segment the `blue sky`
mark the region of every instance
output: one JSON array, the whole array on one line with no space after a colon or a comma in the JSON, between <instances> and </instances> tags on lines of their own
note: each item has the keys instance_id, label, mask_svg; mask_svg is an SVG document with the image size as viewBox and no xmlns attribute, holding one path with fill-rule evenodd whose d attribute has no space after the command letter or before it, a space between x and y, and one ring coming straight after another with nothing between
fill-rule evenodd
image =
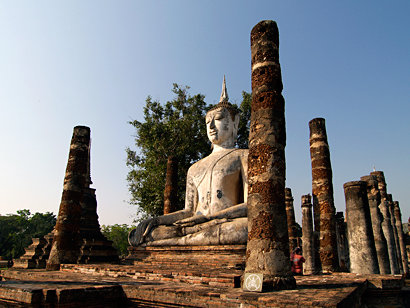
<instances>
[{"instance_id":1,"label":"blue sky","mask_svg":"<svg viewBox=\"0 0 410 308\"><path fill-rule=\"evenodd\" d=\"M216 103L220 96L222 80L225 73L231 102L241 102L241 91L251 91L250 50L250 31L260 20L271 19L278 23L280 35L280 59L286 108L287 137L287 185L293 191L297 221L301 222L300 196L311 192L311 175L308 122L315 117L325 117L331 154L336 209L342 212L345 208L343 183L357 179L375 169L385 171L388 192L401 204L404 222L410 215L409 164L410 64L410 1L131 1L11 1L0 0L0 214L14 213L20 209L28 208L33 212L58 212L73 126L84 125L91 127L92 145L92 178L97 196L100 224L131 223L135 208L128 205L126 155L125 148L133 145L133 127L126 122L132 119L142 120L142 110L148 95L164 103L173 98L172 84L189 85L191 95L202 93L208 103Z\"/></svg>"}]
</instances>

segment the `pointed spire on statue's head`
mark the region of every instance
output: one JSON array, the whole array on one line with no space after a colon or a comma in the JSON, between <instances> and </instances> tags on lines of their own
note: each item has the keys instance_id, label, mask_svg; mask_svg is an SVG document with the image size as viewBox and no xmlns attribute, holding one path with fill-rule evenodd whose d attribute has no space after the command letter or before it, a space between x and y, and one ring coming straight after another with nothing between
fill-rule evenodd
<instances>
[{"instance_id":1,"label":"pointed spire on statue's head","mask_svg":"<svg viewBox=\"0 0 410 308\"><path fill-rule=\"evenodd\" d=\"M222 93L221 94L219 103L224 102L228 102L229 98L226 85L225 76L224 74L222 89Z\"/></svg>"},{"instance_id":2,"label":"pointed spire on statue's head","mask_svg":"<svg viewBox=\"0 0 410 308\"><path fill-rule=\"evenodd\" d=\"M232 120L234 120L236 115L240 112L228 102L229 99L227 91L226 83L225 78L225 74L224 76L222 90L222 91L219 103L210 109L208 112L218 109L222 108L226 108L231 116Z\"/></svg>"}]
</instances>

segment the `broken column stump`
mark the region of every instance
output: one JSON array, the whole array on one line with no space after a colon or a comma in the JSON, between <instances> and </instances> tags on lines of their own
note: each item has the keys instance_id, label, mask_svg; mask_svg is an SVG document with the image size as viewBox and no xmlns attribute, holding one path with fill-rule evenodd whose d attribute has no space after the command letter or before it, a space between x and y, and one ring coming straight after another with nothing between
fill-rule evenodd
<instances>
[{"instance_id":1,"label":"broken column stump","mask_svg":"<svg viewBox=\"0 0 410 308\"><path fill-rule=\"evenodd\" d=\"M379 274L379 270L376 251L372 229L369 206L367 196L367 182L363 181L352 181L346 183L343 185L346 203L346 217L348 234L350 265L350 272L358 274Z\"/></svg>"},{"instance_id":2,"label":"broken column stump","mask_svg":"<svg viewBox=\"0 0 410 308\"><path fill-rule=\"evenodd\" d=\"M286 137L284 100L281 92L283 88L279 60L279 34L276 21L260 21L251 31L252 77L252 105L249 144L248 171L248 236L245 273L256 273L263 274L263 289L268 290L292 289L296 287L296 282L291 273L288 230L287 226L285 202L285 155Z\"/></svg>"},{"instance_id":3,"label":"broken column stump","mask_svg":"<svg viewBox=\"0 0 410 308\"><path fill-rule=\"evenodd\" d=\"M316 251L315 260L315 265L318 273L330 273L339 270L339 260L337 250L337 240L336 231L335 212L330 154L325 125L325 119L321 118L316 118L309 121L310 135L310 150L312 169L312 190L313 202L314 220L316 237L315 247Z\"/></svg>"},{"instance_id":4,"label":"broken column stump","mask_svg":"<svg viewBox=\"0 0 410 308\"><path fill-rule=\"evenodd\" d=\"M90 127L80 126L75 126L71 142L69 155L64 182L62 197L54 234L53 242L46 268L48 270L58 270L61 263L76 263L77 259L79 238L79 232L81 224L81 202L83 202L84 194L83 190L86 184L88 153L89 153L90 131Z\"/></svg>"},{"instance_id":5,"label":"broken column stump","mask_svg":"<svg viewBox=\"0 0 410 308\"><path fill-rule=\"evenodd\" d=\"M177 211L177 207L178 173L178 158L175 156L169 156L167 162L166 179L164 195L164 210L163 214L165 215Z\"/></svg>"},{"instance_id":6,"label":"broken column stump","mask_svg":"<svg viewBox=\"0 0 410 308\"><path fill-rule=\"evenodd\" d=\"M383 232L382 225L383 217L379 208L379 205L381 201L381 198L376 177L372 175L360 177L362 178L360 179L367 182L367 195L369 204L372 227L374 237L377 256L380 272L380 274L391 274L389 257L386 239Z\"/></svg>"},{"instance_id":7,"label":"broken column stump","mask_svg":"<svg viewBox=\"0 0 410 308\"><path fill-rule=\"evenodd\" d=\"M285 202L286 206L287 220L289 239L289 248L290 254L297 246L298 248L297 231L295 217L294 207L292 193L290 188L285 188Z\"/></svg>"},{"instance_id":8,"label":"broken column stump","mask_svg":"<svg viewBox=\"0 0 410 308\"><path fill-rule=\"evenodd\" d=\"M396 223L396 227L399 241L401 258L402 259L403 271L404 274L407 278L409 275L409 270L407 253L406 248L405 237L403 232L402 221L402 217L400 208L398 200L393 202L394 206L394 214Z\"/></svg>"},{"instance_id":9,"label":"broken column stump","mask_svg":"<svg viewBox=\"0 0 410 308\"><path fill-rule=\"evenodd\" d=\"M305 259L305 263L303 267L303 275L310 275L315 273L314 255L313 228L312 207L311 198L310 194L301 196L302 200L302 249L303 255Z\"/></svg>"}]
</instances>

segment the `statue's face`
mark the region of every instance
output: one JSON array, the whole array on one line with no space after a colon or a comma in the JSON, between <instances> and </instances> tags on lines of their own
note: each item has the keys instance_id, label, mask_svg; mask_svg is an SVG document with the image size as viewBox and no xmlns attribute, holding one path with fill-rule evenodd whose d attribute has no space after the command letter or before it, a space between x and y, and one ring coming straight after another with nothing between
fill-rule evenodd
<instances>
[{"instance_id":1,"label":"statue's face","mask_svg":"<svg viewBox=\"0 0 410 308\"><path fill-rule=\"evenodd\" d=\"M233 137L234 123L231 118L227 109L225 108L221 108L209 112L206 116L207 135L212 144L221 144L230 139L232 139L232 143L234 142Z\"/></svg>"}]
</instances>

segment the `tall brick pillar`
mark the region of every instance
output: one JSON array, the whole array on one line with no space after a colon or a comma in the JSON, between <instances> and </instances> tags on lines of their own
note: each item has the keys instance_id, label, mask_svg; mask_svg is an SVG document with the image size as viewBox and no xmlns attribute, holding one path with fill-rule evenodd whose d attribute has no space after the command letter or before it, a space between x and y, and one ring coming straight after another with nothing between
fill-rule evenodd
<instances>
[{"instance_id":1,"label":"tall brick pillar","mask_svg":"<svg viewBox=\"0 0 410 308\"><path fill-rule=\"evenodd\" d=\"M369 206L367 196L367 182L363 181L351 181L353 182L348 182L343 185L346 202L346 216L349 246L350 266L350 272L358 274L379 274L379 270L376 251L372 229Z\"/></svg>"},{"instance_id":2,"label":"tall brick pillar","mask_svg":"<svg viewBox=\"0 0 410 308\"><path fill-rule=\"evenodd\" d=\"M302 200L302 249L303 255L305 259L305 263L303 269L303 274L306 275L315 274L314 254L313 231L312 204L310 194L301 196Z\"/></svg>"},{"instance_id":3,"label":"tall brick pillar","mask_svg":"<svg viewBox=\"0 0 410 308\"><path fill-rule=\"evenodd\" d=\"M400 274L404 273L403 269L402 258L400 250L400 247L398 233L396 222L396 220L394 210L394 204L392 194L387 194L387 198L389 210L391 218L391 221L393 232L395 244L395 248L397 257L398 266Z\"/></svg>"},{"instance_id":4,"label":"tall brick pillar","mask_svg":"<svg viewBox=\"0 0 410 308\"><path fill-rule=\"evenodd\" d=\"M167 162L166 179L164 197L164 215L177 211L177 192L178 188L177 184L178 180L178 158L175 156L169 156Z\"/></svg>"},{"instance_id":5,"label":"tall brick pillar","mask_svg":"<svg viewBox=\"0 0 410 308\"><path fill-rule=\"evenodd\" d=\"M385 179L383 171L375 171L370 174L376 177L378 184L378 188L380 192L381 198L381 202L379 208L383 216L382 228L386 239L389 257L390 264L391 274L399 274L400 272L398 264L397 254L395 241L391 219L389 203L387 197L387 192Z\"/></svg>"},{"instance_id":6,"label":"tall brick pillar","mask_svg":"<svg viewBox=\"0 0 410 308\"><path fill-rule=\"evenodd\" d=\"M292 193L290 188L285 188L285 202L286 206L287 222L289 238L289 251L292 252L297 246L297 230L296 225L294 208L293 199Z\"/></svg>"},{"instance_id":7,"label":"tall brick pillar","mask_svg":"<svg viewBox=\"0 0 410 308\"><path fill-rule=\"evenodd\" d=\"M347 225L344 218L343 213L344 212L337 212L336 215L337 238L338 242L338 251L340 271L344 272L348 272L350 267L349 250L347 235Z\"/></svg>"},{"instance_id":8,"label":"tall brick pillar","mask_svg":"<svg viewBox=\"0 0 410 308\"><path fill-rule=\"evenodd\" d=\"M383 217L379 208L381 200L380 192L378 188L378 183L376 177L372 175L361 177L361 181L362 180L367 182L367 195L369 204L372 227L375 243L380 272L382 274L391 274L389 257L386 239L384 233L382 229L382 225Z\"/></svg>"},{"instance_id":9,"label":"tall brick pillar","mask_svg":"<svg viewBox=\"0 0 410 308\"><path fill-rule=\"evenodd\" d=\"M403 266L403 272L407 278L409 275L409 270L407 252L406 248L405 237L403 232L402 221L402 217L401 212L398 201L394 201L394 212L396 223L396 227L397 229L400 248L400 252Z\"/></svg>"},{"instance_id":10,"label":"tall brick pillar","mask_svg":"<svg viewBox=\"0 0 410 308\"><path fill-rule=\"evenodd\" d=\"M285 156L286 134L285 125L284 102L281 92L283 88L279 60L279 35L276 21L261 21L251 30L252 80L252 102L249 144L248 171L248 236L245 273L263 273L263 286L265 290L272 289L291 289L296 287L296 282L291 273L289 245L285 203Z\"/></svg>"},{"instance_id":11,"label":"tall brick pillar","mask_svg":"<svg viewBox=\"0 0 410 308\"><path fill-rule=\"evenodd\" d=\"M309 122L310 134L310 149L312 169L312 188L314 217L315 231L317 238L315 245L316 253L315 265L318 272L323 273L330 273L338 270L339 264L337 249L337 243L334 200L333 193L332 172L330 158L330 154L325 125L325 119L321 118L315 118Z\"/></svg>"},{"instance_id":12,"label":"tall brick pillar","mask_svg":"<svg viewBox=\"0 0 410 308\"><path fill-rule=\"evenodd\" d=\"M64 182L62 197L55 229L53 242L46 268L48 270L59 270L60 264L67 263L76 263L77 261L79 238L79 232L81 224L81 206L84 196L84 189L86 182L90 135L90 128L83 126L76 126L74 130L71 142L68 162Z\"/></svg>"}]
</instances>

